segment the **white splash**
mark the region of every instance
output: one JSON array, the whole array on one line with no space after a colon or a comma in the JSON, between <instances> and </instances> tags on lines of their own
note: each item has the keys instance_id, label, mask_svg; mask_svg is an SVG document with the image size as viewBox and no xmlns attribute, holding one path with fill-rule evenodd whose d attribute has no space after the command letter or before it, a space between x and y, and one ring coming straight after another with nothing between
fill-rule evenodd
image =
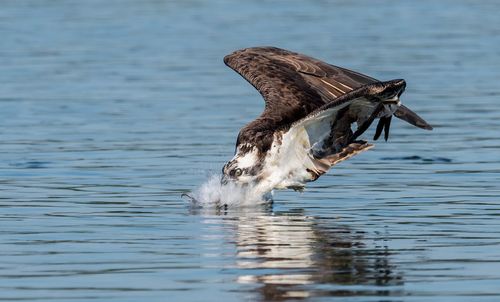
<instances>
[{"instance_id":1,"label":"white splash","mask_svg":"<svg viewBox=\"0 0 500 302\"><path fill-rule=\"evenodd\" d=\"M272 193L268 193L263 196L255 193L252 186L247 186L243 187L234 183L221 184L221 175L211 175L208 180L190 194L186 194L193 203L194 206L205 207L244 207L260 205L271 202Z\"/></svg>"}]
</instances>

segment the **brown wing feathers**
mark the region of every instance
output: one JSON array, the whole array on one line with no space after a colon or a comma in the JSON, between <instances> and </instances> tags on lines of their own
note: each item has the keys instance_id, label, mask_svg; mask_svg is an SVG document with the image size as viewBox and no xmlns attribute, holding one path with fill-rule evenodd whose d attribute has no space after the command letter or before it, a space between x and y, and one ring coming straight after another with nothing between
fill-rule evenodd
<instances>
[{"instance_id":1,"label":"brown wing feathers","mask_svg":"<svg viewBox=\"0 0 500 302\"><path fill-rule=\"evenodd\" d=\"M262 151L266 151L272 142L272 135L276 129L286 126L304 117L329 102L355 88L376 80L351 71L334 66L304 55L273 47L256 47L236 51L224 58L225 64L237 72L259 91L266 103L264 112L258 118L242 128L239 134L237 144L241 142L247 142L258 147Z\"/></svg>"},{"instance_id":2,"label":"brown wing feathers","mask_svg":"<svg viewBox=\"0 0 500 302\"><path fill-rule=\"evenodd\" d=\"M305 110L302 114L306 115L311 111L324 104L318 93L304 81L301 75L297 73L293 65L284 60L280 54L284 52L277 49L257 48L250 48L237 51L225 57L224 62L242 76L261 93L266 103L264 114L273 115L274 110L278 113L284 114L295 111L297 109Z\"/></svg>"},{"instance_id":3,"label":"brown wing feathers","mask_svg":"<svg viewBox=\"0 0 500 302\"><path fill-rule=\"evenodd\" d=\"M380 82L375 79L357 72L331 65L304 55L273 47L255 47L236 51L224 58L225 64L236 71L260 92L266 103L264 112L254 121L244 127L240 132L238 142L245 141L257 146L263 151L268 149L272 141L272 135L276 129L286 126L304 117L344 95L363 86ZM423 119L406 107L402 106L395 113L396 117L402 119L415 126L426 129L433 129Z\"/></svg>"}]
</instances>

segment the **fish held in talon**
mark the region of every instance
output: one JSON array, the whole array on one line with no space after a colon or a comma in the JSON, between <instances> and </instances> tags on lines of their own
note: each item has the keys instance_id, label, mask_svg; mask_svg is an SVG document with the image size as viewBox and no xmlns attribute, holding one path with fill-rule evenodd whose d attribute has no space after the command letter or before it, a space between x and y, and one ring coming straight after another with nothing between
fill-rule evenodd
<instances>
[{"instance_id":1,"label":"fish held in talon","mask_svg":"<svg viewBox=\"0 0 500 302\"><path fill-rule=\"evenodd\" d=\"M225 64L237 72L259 91L265 102L265 108L261 115L241 129L236 140L235 156L224 165L220 182L221 187L231 185L241 187L254 196L263 195L275 189L284 189L288 188L301 191L308 182L314 181L324 174L334 165L371 148L373 144L357 139L371 126L375 119L379 119L375 134L374 140L378 139L383 130L385 141L389 136L392 115L420 128L430 130L431 126L414 112L401 104L400 98L406 87L406 82L402 79L381 81L355 71L332 65L305 55L273 47L254 47L235 51L224 58ZM357 129L353 132L351 125L356 125Z\"/></svg>"}]
</instances>

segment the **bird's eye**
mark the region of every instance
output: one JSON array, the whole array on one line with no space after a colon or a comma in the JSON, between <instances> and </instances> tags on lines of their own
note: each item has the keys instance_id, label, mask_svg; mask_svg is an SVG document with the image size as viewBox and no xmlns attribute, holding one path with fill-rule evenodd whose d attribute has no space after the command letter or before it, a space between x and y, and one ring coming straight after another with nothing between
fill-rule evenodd
<instances>
[{"instance_id":1,"label":"bird's eye","mask_svg":"<svg viewBox=\"0 0 500 302\"><path fill-rule=\"evenodd\" d=\"M238 169L235 169L234 174L237 178L238 177L242 175L242 170L240 168L236 168Z\"/></svg>"}]
</instances>

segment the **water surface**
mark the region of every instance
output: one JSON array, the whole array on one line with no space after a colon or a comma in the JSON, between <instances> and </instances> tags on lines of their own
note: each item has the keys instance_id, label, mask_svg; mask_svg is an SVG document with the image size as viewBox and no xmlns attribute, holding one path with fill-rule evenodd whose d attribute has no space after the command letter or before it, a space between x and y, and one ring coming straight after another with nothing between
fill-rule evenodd
<instances>
[{"instance_id":1,"label":"water surface","mask_svg":"<svg viewBox=\"0 0 500 302\"><path fill-rule=\"evenodd\" d=\"M500 300L500 113L498 106L500 95L500 21L497 1L271 1L235 2L218 0L206 1L1 1L0 23L0 300L47 301L237 301L305 299L320 301L496 301ZM378 142L375 149L342 163L303 192L277 191L273 207L222 210L189 208L179 195L195 189L231 157L238 129L261 112L263 104L257 92L222 63L222 57L237 48L268 44L298 51L383 79L404 78L409 84L402 100L436 127L431 133L395 120L389 143Z\"/></svg>"}]
</instances>

